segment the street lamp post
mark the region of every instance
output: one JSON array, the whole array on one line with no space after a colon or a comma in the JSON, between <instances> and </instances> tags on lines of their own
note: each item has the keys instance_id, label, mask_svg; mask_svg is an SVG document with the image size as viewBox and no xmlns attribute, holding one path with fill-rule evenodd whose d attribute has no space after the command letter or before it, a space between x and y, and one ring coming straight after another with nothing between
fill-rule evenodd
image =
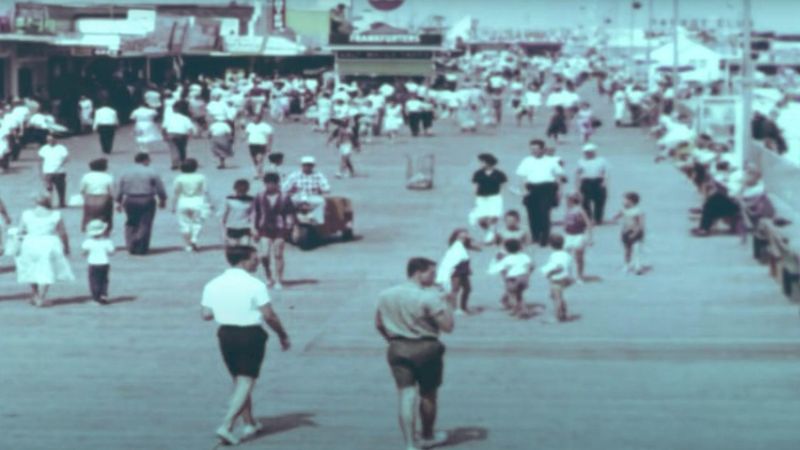
<instances>
[{"instance_id":1,"label":"street lamp post","mask_svg":"<svg viewBox=\"0 0 800 450\"><path fill-rule=\"evenodd\" d=\"M751 128L752 112L753 90L753 74L751 40L752 29L751 18L751 0L743 0L743 9L742 13L743 21L742 76L742 121L740 133L740 137L742 145L742 156L745 162L750 164L757 170L761 170L761 154L760 149L755 148L752 144L752 133Z\"/></svg>"},{"instance_id":2,"label":"street lamp post","mask_svg":"<svg viewBox=\"0 0 800 450\"><path fill-rule=\"evenodd\" d=\"M679 66L678 32L679 12L679 0L673 0L673 67L672 71L673 85L673 89L676 95L677 95L679 79Z\"/></svg>"}]
</instances>

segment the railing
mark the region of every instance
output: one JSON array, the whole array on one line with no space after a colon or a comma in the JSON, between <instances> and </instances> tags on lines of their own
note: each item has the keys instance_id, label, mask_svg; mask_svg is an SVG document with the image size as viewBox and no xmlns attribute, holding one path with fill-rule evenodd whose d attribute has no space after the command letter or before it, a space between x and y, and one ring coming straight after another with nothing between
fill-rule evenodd
<instances>
[{"instance_id":1,"label":"railing","mask_svg":"<svg viewBox=\"0 0 800 450\"><path fill-rule=\"evenodd\" d=\"M762 174L766 189L774 203L782 210L795 215L795 218L800 218L800 166L794 164L774 151L767 148L760 142L754 142L761 157Z\"/></svg>"}]
</instances>

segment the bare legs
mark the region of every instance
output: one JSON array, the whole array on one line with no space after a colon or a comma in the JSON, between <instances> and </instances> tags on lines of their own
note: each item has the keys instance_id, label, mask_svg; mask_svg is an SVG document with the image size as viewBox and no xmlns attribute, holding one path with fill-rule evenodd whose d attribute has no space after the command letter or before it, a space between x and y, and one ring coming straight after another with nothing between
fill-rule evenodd
<instances>
[{"instance_id":1,"label":"bare legs","mask_svg":"<svg viewBox=\"0 0 800 450\"><path fill-rule=\"evenodd\" d=\"M407 387L399 390L399 424L403 435L407 450L418 450L414 442L416 421L417 417L416 411L417 393L416 387Z\"/></svg>"},{"instance_id":2,"label":"bare legs","mask_svg":"<svg viewBox=\"0 0 800 450\"><path fill-rule=\"evenodd\" d=\"M268 284L277 288L282 285L284 278L285 261L284 256L285 240L278 238L274 239L267 239L266 248L262 255L261 261L264 268ZM273 277L271 264L273 257L275 264L275 273L276 277Z\"/></svg>"},{"instance_id":3,"label":"bare legs","mask_svg":"<svg viewBox=\"0 0 800 450\"><path fill-rule=\"evenodd\" d=\"M437 413L437 395L436 391L418 394L417 387L407 387L399 389L399 420L400 426L406 445L407 450L417 450L418 448L415 443L415 435L418 411L422 426L421 435L422 439L431 440L435 438L434 429ZM419 404L417 411L417 403Z\"/></svg>"},{"instance_id":4,"label":"bare legs","mask_svg":"<svg viewBox=\"0 0 800 450\"><path fill-rule=\"evenodd\" d=\"M31 284L32 293L32 297L31 302L34 306L40 307L44 305L46 295L50 285L44 284Z\"/></svg>"},{"instance_id":5,"label":"bare legs","mask_svg":"<svg viewBox=\"0 0 800 450\"><path fill-rule=\"evenodd\" d=\"M243 418L245 422L251 425L255 423L252 416L252 405L251 396L253 388L255 384L255 379L244 376L236 376L234 379L234 390L229 402L229 406L221 426L217 430L217 435L222 439L231 444L237 444L240 440L232 433L235 422L239 417Z\"/></svg>"}]
</instances>

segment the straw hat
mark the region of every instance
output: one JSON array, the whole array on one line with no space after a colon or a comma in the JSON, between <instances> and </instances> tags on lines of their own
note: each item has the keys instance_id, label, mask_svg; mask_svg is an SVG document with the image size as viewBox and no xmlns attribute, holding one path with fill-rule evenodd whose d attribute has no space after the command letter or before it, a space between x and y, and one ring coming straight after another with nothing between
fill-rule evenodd
<instances>
[{"instance_id":1,"label":"straw hat","mask_svg":"<svg viewBox=\"0 0 800 450\"><path fill-rule=\"evenodd\" d=\"M94 219L89 222L86 227L86 234L91 237L95 237L103 235L106 231L108 226L104 221L98 219Z\"/></svg>"}]
</instances>

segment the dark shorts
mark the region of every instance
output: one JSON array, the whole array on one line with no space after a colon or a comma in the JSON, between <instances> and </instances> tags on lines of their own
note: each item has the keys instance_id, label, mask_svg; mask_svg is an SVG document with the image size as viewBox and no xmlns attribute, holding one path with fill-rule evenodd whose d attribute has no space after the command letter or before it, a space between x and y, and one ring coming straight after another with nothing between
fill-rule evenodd
<instances>
[{"instance_id":1,"label":"dark shorts","mask_svg":"<svg viewBox=\"0 0 800 450\"><path fill-rule=\"evenodd\" d=\"M438 339L421 339L417 340L403 339L392 339L387 350L387 360L398 388L405 388L418 386L421 394L431 393L436 391L441 386L443 379L443 356L445 352L445 347Z\"/></svg>"},{"instance_id":2,"label":"dark shorts","mask_svg":"<svg viewBox=\"0 0 800 450\"><path fill-rule=\"evenodd\" d=\"M629 231L622 232L621 239L624 245L630 246L636 243L644 240L644 233L642 232Z\"/></svg>"},{"instance_id":3,"label":"dark shorts","mask_svg":"<svg viewBox=\"0 0 800 450\"><path fill-rule=\"evenodd\" d=\"M527 289L529 284L529 276L517 276L515 277L509 277L504 280L505 284L506 291L510 293L521 293Z\"/></svg>"},{"instance_id":4,"label":"dark shorts","mask_svg":"<svg viewBox=\"0 0 800 450\"><path fill-rule=\"evenodd\" d=\"M469 277L472 273L470 261L463 261L458 263L454 269L452 277Z\"/></svg>"},{"instance_id":5,"label":"dark shorts","mask_svg":"<svg viewBox=\"0 0 800 450\"><path fill-rule=\"evenodd\" d=\"M248 237L251 236L251 230L246 228L242 229L228 228L226 231L226 236L230 239L240 239L244 237Z\"/></svg>"},{"instance_id":6,"label":"dark shorts","mask_svg":"<svg viewBox=\"0 0 800 450\"><path fill-rule=\"evenodd\" d=\"M226 366L232 376L245 376L253 378L258 378L265 354L268 335L261 326L250 326L246 327L223 325L219 327L217 335L219 340L220 348Z\"/></svg>"},{"instance_id":7,"label":"dark shorts","mask_svg":"<svg viewBox=\"0 0 800 450\"><path fill-rule=\"evenodd\" d=\"M290 234L290 230L285 229L275 228L276 229L259 230L259 237L270 239L277 239L288 240Z\"/></svg>"},{"instance_id":8,"label":"dark shorts","mask_svg":"<svg viewBox=\"0 0 800 450\"><path fill-rule=\"evenodd\" d=\"M249 145L249 150L252 157L254 157L260 155L265 155L267 151L267 146L265 145Z\"/></svg>"}]
</instances>

